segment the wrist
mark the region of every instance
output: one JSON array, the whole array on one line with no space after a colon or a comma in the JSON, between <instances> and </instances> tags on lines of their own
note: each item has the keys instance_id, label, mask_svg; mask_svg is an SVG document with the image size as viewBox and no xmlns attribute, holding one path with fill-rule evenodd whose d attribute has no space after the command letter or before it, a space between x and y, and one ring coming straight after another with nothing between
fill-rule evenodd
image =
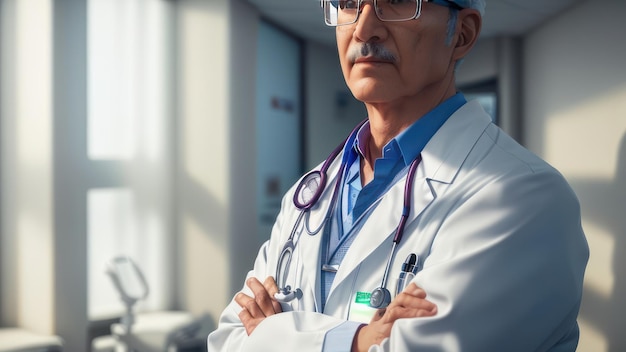
<instances>
[{"instance_id":1,"label":"wrist","mask_svg":"<svg viewBox=\"0 0 626 352\"><path fill-rule=\"evenodd\" d=\"M351 352L365 352L369 350L369 348L370 344L369 344L365 341L366 339L366 335L364 330L369 325L365 324L361 324L356 331L353 339L352 344Z\"/></svg>"}]
</instances>

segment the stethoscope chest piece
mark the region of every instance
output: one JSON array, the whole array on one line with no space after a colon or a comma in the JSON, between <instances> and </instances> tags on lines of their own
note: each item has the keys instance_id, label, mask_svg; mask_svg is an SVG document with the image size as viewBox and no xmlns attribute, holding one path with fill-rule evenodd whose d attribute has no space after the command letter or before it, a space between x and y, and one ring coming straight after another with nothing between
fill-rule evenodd
<instances>
[{"instance_id":1,"label":"stethoscope chest piece","mask_svg":"<svg viewBox=\"0 0 626 352\"><path fill-rule=\"evenodd\" d=\"M279 291L278 292L274 294L274 297L278 302L283 303L288 303L292 301L297 298L300 299L302 296L302 291L299 289L293 290L292 291L291 286L288 285L283 288L279 289Z\"/></svg>"},{"instance_id":2,"label":"stethoscope chest piece","mask_svg":"<svg viewBox=\"0 0 626 352\"><path fill-rule=\"evenodd\" d=\"M370 307L378 309L382 308L386 308L391 302L391 295L390 291L383 287L378 287L372 291L370 298L370 302L369 303Z\"/></svg>"},{"instance_id":3,"label":"stethoscope chest piece","mask_svg":"<svg viewBox=\"0 0 626 352\"><path fill-rule=\"evenodd\" d=\"M326 174L316 170L305 175L300 183L297 187L293 200L296 207L301 210L308 210L318 201L323 191L326 184Z\"/></svg>"}]
</instances>

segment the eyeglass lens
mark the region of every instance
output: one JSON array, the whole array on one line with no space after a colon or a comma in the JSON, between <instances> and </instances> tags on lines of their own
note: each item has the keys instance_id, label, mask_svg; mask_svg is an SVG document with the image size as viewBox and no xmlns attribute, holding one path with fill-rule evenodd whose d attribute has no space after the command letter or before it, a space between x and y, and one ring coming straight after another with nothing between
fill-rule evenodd
<instances>
[{"instance_id":1,"label":"eyeglass lens","mask_svg":"<svg viewBox=\"0 0 626 352\"><path fill-rule=\"evenodd\" d=\"M422 0L372 0L375 7L377 17L382 21L403 21L412 19L418 16ZM323 0L323 5L325 20L327 24L333 26L349 24L356 22L360 12L363 1L355 0Z\"/></svg>"}]
</instances>

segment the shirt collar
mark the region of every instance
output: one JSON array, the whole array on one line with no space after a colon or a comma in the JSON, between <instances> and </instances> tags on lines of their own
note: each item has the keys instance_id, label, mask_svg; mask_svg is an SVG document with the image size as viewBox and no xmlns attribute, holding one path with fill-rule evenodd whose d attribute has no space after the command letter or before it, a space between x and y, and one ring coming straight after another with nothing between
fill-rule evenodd
<instances>
[{"instance_id":1,"label":"shirt collar","mask_svg":"<svg viewBox=\"0 0 626 352\"><path fill-rule=\"evenodd\" d=\"M462 93L458 93L443 102L416 121L411 125L386 144L383 150L383 157L394 157L398 152L403 159L405 165L409 165L422 151L431 138L453 113L466 103L466 100ZM350 163L359 155L365 158L365 153L366 145L370 137L370 126L368 120L359 130L351 143L346 144L344 152L351 154L348 161Z\"/></svg>"}]
</instances>

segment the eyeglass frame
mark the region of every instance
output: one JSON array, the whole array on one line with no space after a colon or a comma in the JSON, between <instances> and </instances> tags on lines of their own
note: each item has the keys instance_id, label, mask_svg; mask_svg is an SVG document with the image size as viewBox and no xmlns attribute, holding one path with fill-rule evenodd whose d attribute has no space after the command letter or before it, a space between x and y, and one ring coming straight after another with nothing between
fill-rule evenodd
<instances>
[{"instance_id":1,"label":"eyeglass frame","mask_svg":"<svg viewBox=\"0 0 626 352\"><path fill-rule=\"evenodd\" d=\"M420 17L423 3L428 2L453 9L458 10L464 9L465 8L450 0L416 0L416 10L415 14L411 17L404 19L383 19L379 17L378 10L378 6L377 4L378 0L371 0L372 4L374 7L376 16L380 21L385 22L401 22L405 21L414 20ZM355 17L353 21L339 24L333 24L328 21L325 14L324 15L325 24L331 27L335 27L349 25L353 24L357 22L362 11L362 5L365 0L354 0L357 1L357 12ZM331 0L320 0L320 6L324 9L324 3L331 3Z\"/></svg>"}]
</instances>

